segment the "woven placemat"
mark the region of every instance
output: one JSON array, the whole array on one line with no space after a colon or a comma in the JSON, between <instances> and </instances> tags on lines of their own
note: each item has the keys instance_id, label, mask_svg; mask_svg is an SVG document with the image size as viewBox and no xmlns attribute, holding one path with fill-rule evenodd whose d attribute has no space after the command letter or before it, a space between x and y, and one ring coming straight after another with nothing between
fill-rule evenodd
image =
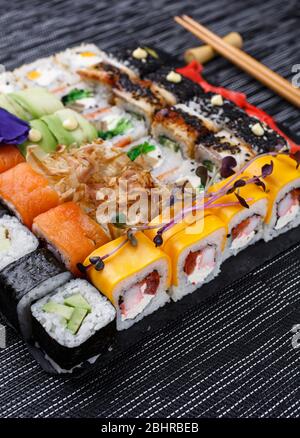
<instances>
[{"instance_id":1,"label":"woven placemat","mask_svg":"<svg viewBox=\"0 0 300 438\"><path fill-rule=\"evenodd\" d=\"M186 313L183 318L166 326L164 330L148 335L145 341L103 368L75 380L46 375L31 357L22 341L8 328L7 348L0 351L0 417L7 417L244 417L296 417L300 415L299 386L300 351L292 347L292 327L300 322L300 245L295 245L290 250L220 292L218 296ZM286 77L292 78L292 65L300 63L297 51L300 35L300 18L296 0L287 1L271 0L260 1L214 0L209 2L160 0L156 1L54 1L48 2L16 0L10 3L0 1L0 63L11 68L84 41L95 42L105 49L139 39L154 43L177 55L182 54L183 49L198 44L196 40L172 21L172 15L187 12L222 35L234 30L243 34L247 51ZM300 133L300 120L298 111L221 58L217 58L204 69L209 80L247 93L251 102L259 105L295 131Z\"/></svg>"}]
</instances>

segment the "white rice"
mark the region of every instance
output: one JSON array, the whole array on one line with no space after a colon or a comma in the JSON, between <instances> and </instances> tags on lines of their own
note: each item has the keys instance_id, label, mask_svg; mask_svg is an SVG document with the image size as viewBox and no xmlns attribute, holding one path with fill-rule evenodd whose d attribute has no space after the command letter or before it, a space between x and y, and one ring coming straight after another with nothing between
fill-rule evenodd
<instances>
[{"instance_id":1,"label":"white rice","mask_svg":"<svg viewBox=\"0 0 300 438\"><path fill-rule=\"evenodd\" d=\"M73 348L82 344L98 331L115 319L115 309L107 299L103 296L89 283L85 280L77 279L69 282L35 303L31 307L32 315L43 327L50 337L56 341L61 345L69 348ZM78 331L75 335L61 324L61 317L53 313L48 313L42 310L43 306L50 301L62 304L66 298L79 292L90 305L92 309L85 317Z\"/></svg>"},{"instance_id":2,"label":"white rice","mask_svg":"<svg viewBox=\"0 0 300 438\"><path fill-rule=\"evenodd\" d=\"M251 205L249 209L243 209L233 217L231 221L228 226L228 235L230 235L227 239L225 248L223 254L223 262L231 256L235 256L242 250L258 241L263 238L263 234L264 230L263 226L265 217L267 212L267 199L261 199ZM231 234L232 230L242 222L253 215L257 215L261 217L261 221L260 225L253 236L250 241L245 241L245 245L238 247L231 247L232 240L231 240Z\"/></svg>"},{"instance_id":3,"label":"white rice","mask_svg":"<svg viewBox=\"0 0 300 438\"><path fill-rule=\"evenodd\" d=\"M39 243L37 238L23 225L14 217L4 215L0 220L0 231L4 230L3 229L8 231L9 237L10 242L8 247L1 251L1 233L0 238L0 269L2 269L11 263L19 259L29 253L33 251L38 247Z\"/></svg>"},{"instance_id":4,"label":"white rice","mask_svg":"<svg viewBox=\"0 0 300 438\"><path fill-rule=\"evenodd\" d=\"M26 64L17 69L13 72L16 78L20 88L35 87L42 87L46 88L50 91L62 87L67 87L78 82L80 77L76 73L72 73L56 62L54 57L49 57L40 59L30 64ZM39 73L38 78L30 79L28 76L33 70ZM63 90L60 94L64 94Z\"/></svg>"},{"instance_id":5,"label":"white rice","mask_svg":"<svg viewBox=\"0 0 300 438\"><path fill-rule=\"evenodd\" d=\"M16 78L12 72L7 71L0 74L0 93L6 94L9 93L17 91L21 88L20 87L17 82Z\"/></svg>"},{"instance_id":6,"label":"white rice","mask_svg":"<svg viewBox=\"0 0 300 438\"><path fill-rule=\"evenodd\" d=\"M166 291L167 289L168 265L165 260L160 260L152 263L144 269L138 272L131 278L123 280L118 284L113 293L114 304L117 311L117 330L122 330L127 329L137 322L141 320L146 316L154 312L159 308L165 305L169 301L169 297ZM156 293L146 307L135 318L123 320L121 314L119 307L119 297L139 282L143 280L146 276L153 272L155 269L160 276L160 282Z\"/></svg>"},{"instance_id":7,"label":"white rice","mask_svg":"<svg viewBox=\"0 0 300 438\"><path fill-rule=\"evenodd\" d=\"M277 216L277 210L279 202L292 190L300 187L300 178L293 181L285 186L279 191L275 200L272 207L272 213L270 223L264 225L264 240L267 242L281 234L282 234L293 228L297 227L300 223L300 210L298 213L293 219L284 226L276 230Z\"/></svg>"},{"instance_id":8,"label":"white rice","mask_svg":"<svg viewBox=\"0 0 300 438\"><path fill-rule=\"evenodd\" d=\"M181 253L179 257L177 265L178 279L178 285L176 286L173 285L170 289L170 294L173 301L177 301L189 294L200 288L204 284L209 282L219 274L220 270L220 266L222 262L222 253L221 246L225 236L225 229L219 229L200 241L192 245ZM195 252L203 249L209 245L214 245L216 249L215 266L211 273L208 274L206 278L202 282L194 284L189 282L188 277L184 271L184 267L186 259L190 252Z\"/></svg>"},{"instance_id":9,"label":"white rice","mask_svg":"<svg viewBox=\"0 0 300 438\"><path fill-rule=\"evenodd\" d=\"M87 68L92 66L104 60L107 55L99 49L96 45L92 44L82 44L78 46L66 49L66 50L55 55L56 60L66 68L67 68L74 73L78 70L82 68ZM95 56L81 56L85 52L89 52L95 54Z\"/></svg>"}]
</instances>

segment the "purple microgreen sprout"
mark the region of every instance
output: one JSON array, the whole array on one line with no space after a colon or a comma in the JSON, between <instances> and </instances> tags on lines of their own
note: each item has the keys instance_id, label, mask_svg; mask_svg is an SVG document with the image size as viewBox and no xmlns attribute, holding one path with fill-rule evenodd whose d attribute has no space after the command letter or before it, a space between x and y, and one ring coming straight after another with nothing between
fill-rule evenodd
<instances>
[{"instance_id":1,"label":"purple microgreen sprout","mask_svg":"<svg viewBox=\"0 0 300 438\"><path fill-rule=\"evenodd\" d=\"M245 199L237 192L234 193L240 204L241 205L245 208L249 209L249 206Z\"/></svg>"},{"instance_id":2,"label":"purple microgreen sprout","mask_svg":"<svg viewBox=\"0 0 300 438\"><path fill-rule=\"evenodd\" d=\"M231 176L236 172L233 170L237 165L237 163L234 157L230 156L227 156L222 159L221 167L220 172L222 178L226 178Z\"/></svg>"},{"instance_id":3,"label":"purple microgreen sprout","mask_svg":"<svg viewBox=\"0 0 300 438\"><path fill-rule=\"evenodd\" d=\"M262 178L266 178L266 177L271 175L273 171L274 165L273 161L271 161L270 164L266 164L262 167L261 172L261 176Z\"/></svg>"},{"instance_id":4,"label":"purple microgreen sprout","mask_svg":"<svg viewBox=\"0 0 300 438\"><path fill-rule=\"evenodd\" d=\"M198 168L196 170L195 174L200 178L201 184L204 187L206 187L208 180L208 169L204 166L198 166Z\"/></svg>"}]
</instances>

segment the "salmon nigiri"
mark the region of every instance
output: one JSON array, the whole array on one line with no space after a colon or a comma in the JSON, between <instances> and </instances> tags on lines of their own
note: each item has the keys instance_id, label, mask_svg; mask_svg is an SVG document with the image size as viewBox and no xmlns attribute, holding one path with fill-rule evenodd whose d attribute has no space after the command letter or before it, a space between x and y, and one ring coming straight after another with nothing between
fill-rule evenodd
<instances>
[{"instance_id":1,"label":"salmon nigiri","mask_svg":"<svg viewBox=\"0 0 300 438\"><path fill-rule=\"evenodd\" d=\"M24 158L17 147L13 145L1 145L0 148L0 173L2 173L6 171L20 163L24 162L25 160Z\"/></svg>"},{"instance_id":2,"label":"salmon nigiri","mask_svg":"<svg viewBox=\"0 0 300 438\"><path fill-rule=\"evenodd\" d=\"M101 226L84 213L78 205L73 202L67 202L52 209L45 213L40 215L34 219L33 230L36 234L48 243L50 249L62 259L68 269L76 275L81 275L76 264L82 263L89 254L96 249L109 241L108 237Z\"/></svg>"},{"instance_id":3,"label":"salmon nigiri","mask_svg":"<svg viewBox=\"0 0 300 438\"><path fill-rule=\"evenodd\" d=\"M27 227L31 228L34 218L40 214L58 205L59 201L59 197L56 191L49 186L46 178L34 171L30 165L26 163L21 163L16 166L0 174L0 198L19 218Z\"/></svg>"}]
</instances>

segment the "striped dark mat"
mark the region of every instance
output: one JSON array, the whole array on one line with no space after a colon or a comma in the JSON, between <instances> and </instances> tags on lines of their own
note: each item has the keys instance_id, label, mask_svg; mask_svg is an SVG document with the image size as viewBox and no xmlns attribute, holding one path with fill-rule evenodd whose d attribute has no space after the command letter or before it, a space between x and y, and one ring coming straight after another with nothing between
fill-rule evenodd
<instances>
[{"instance_id":1,"label":"striped dark mat","mask_svg":"<svg viewBox=\"0 0 300 438\"><path fill-rule=\"evenodd\" d=\"M164 330L148 335L146 341L136 346L108 365L75 380L50 376L44 373L30 356L25 346L12 331L8 330L7 348L0 351L0 417L230 417L296 417L300 415L299 381L300 349L293 348L291 328L300 322L300 245L295 245L290 250L220 292L218 297L186 313L183 318L166 326ZM0 1L0 62L10 68L83 41L95 42L105 49L139 39L154 43L177 55L182 54L183 49L198 43L195 39L172 22L172 15L185 12L192 15L221 35L236 30L243 34L247 51L286 77L291 78L293 65L299 64L300 17L298 1L260 0L243 1L233 0L213 0L209 2L160 0L146 1L54 1L16 0L12 2ZM300 120L298 111L219 57L204 69L209 80L247 93L251 102L261 106L296 132L300 133Z\"/></svg>"}]
</instances>

